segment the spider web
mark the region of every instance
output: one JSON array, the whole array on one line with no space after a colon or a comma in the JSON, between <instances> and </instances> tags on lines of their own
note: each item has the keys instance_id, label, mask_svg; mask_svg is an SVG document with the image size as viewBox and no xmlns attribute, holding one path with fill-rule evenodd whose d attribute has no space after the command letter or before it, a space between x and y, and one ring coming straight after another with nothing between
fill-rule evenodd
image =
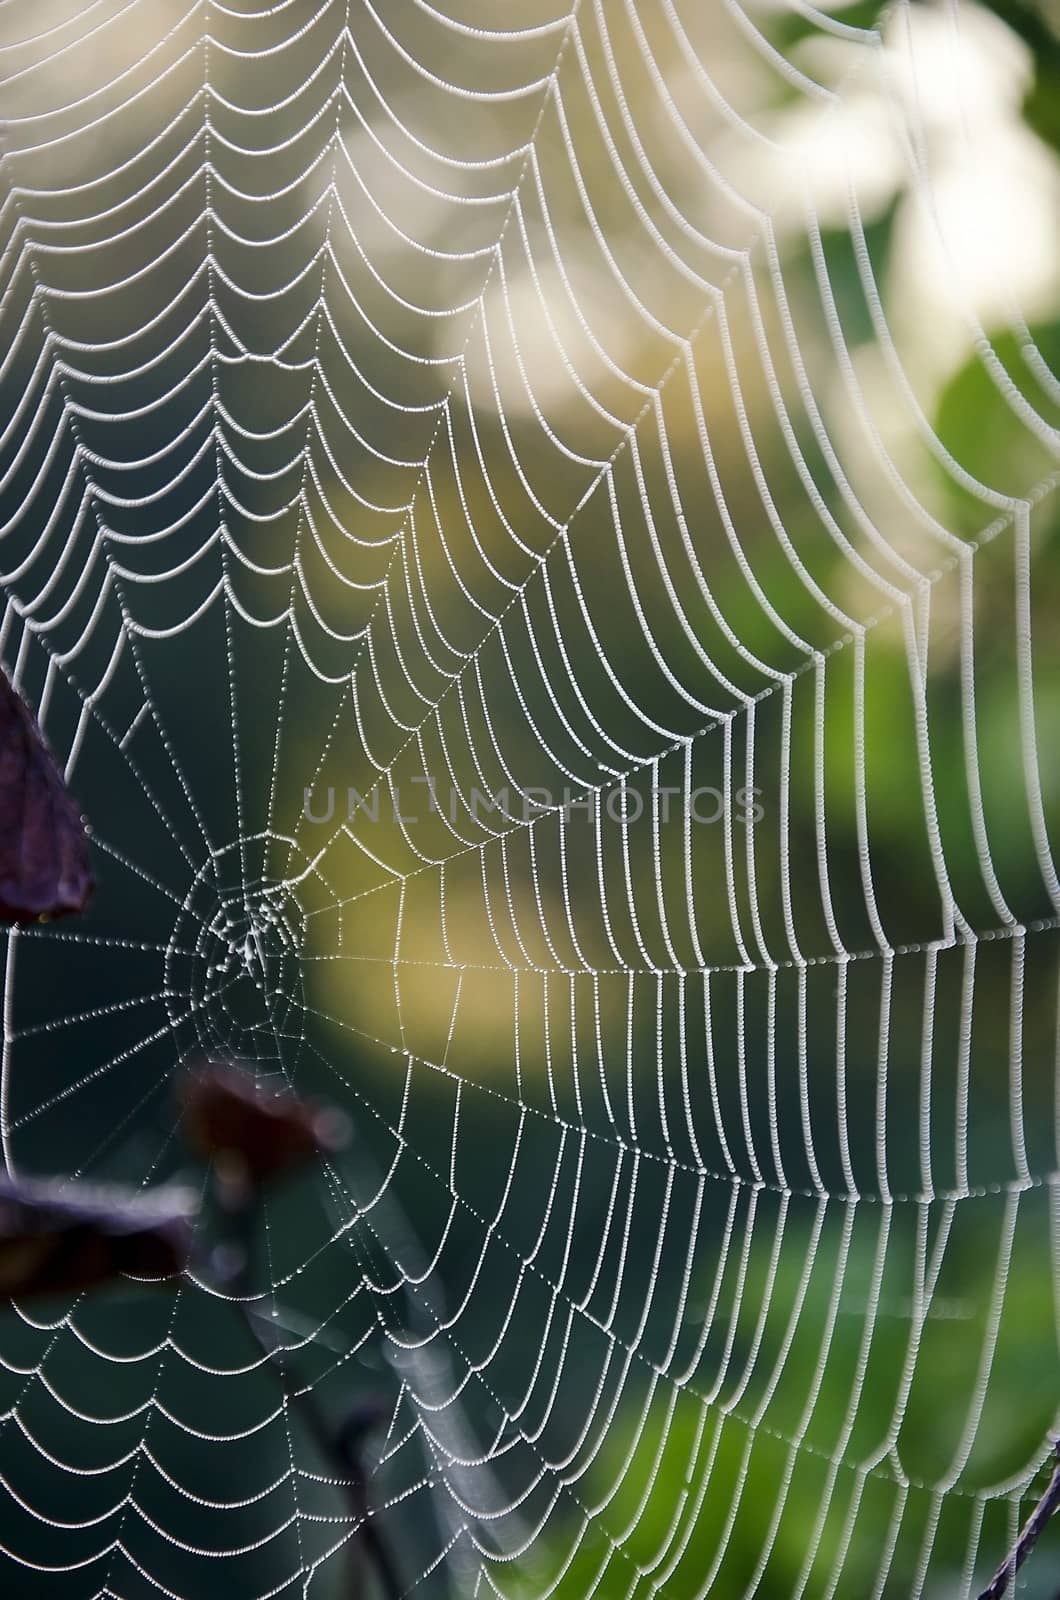
<instances>
[{"instance_id":1,"label":"spider web","mask_svg":"<svg viewBox=\"0 0 1060 1600\"><path fill-rule=\"evenodd\" d=\"M326 1410L381 1395L391 1411L372 1458L370 1504L412 1595L974 1595L1007 1548L1047 1456L1055 1417L1057 882L1048 829L1057 794L1055 568L1048 565L1060 396L1040 334L1060 296L1022 269L1052 249L1056 163L1017 123L1029 62L1013 34L970 5L844 13L686 0L475 0L183 5L182 0L3 0L3 659L44 726L93 827L100 889L85 919L7 934L1 1132L9 1166L150 1185L184 1171L170 1084L183 1062L230 1055L344 1106L355 1138L317 1181L268 1202L254 1299ZM13 1593L81 1596L342 1595L352 1528L336 1485L215 1291L199 1287L4 1313L3 1551ZM963 365L981 424L973 438L939 425L940 378ZM979 231L962 234L953 196L972 191Z\"/></svg>"}]
</instances>

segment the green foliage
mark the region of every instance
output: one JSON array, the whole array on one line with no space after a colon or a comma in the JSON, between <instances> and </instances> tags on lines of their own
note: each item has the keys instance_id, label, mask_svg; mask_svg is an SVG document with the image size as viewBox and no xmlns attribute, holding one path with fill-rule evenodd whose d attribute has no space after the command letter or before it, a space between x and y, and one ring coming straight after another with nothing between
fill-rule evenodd
<instances>
[{"instance_id":1,"label":"green foliage","mask_svg":"<svg viewBox=\"0 0 1060 1600\"><path fill-rule=\"evenodd\" d=\"M1034 79L1023 103L1023 115L1029 126L1052 148L1060 151L1060 36L1057 32L1057 12L1049 0L983 0L984 4L1024 41L1031 51L1034 62Z\"/></svg>"},{"instance_id":2,"label":"green foliage","mask_svg":"<svg viewBox=\"0 0 1060 1600\"><path fill-rule=\"evenodd\" d=\"M935 426L941 442L963 470L1005 492L1019 493L1022 488L1044 479L1054 462L1045 441L1035 437L1018 411L1021 398L1026 397L1047 422L1060 427L1060 411L1051 374L1060 369L1060 320L1032 326L1025 340L1009 329L992 336L989 363L976 351L951 379L940 397ZM955 511L969 533L984 523L982 503L973 503L957 488L951 475L939 466L939 476L947 486Z\"/></svg>"},{"instance_id":3,"label":"green foliage","mask_svg":"<svg viewBox=\"0 0 1060 1600\"><path fill-rule=\"evenodd\" d=\"M780 48L789 48L808 38L818 36L823 31L821 23L808 14L801 13L793 9L777 16L770 34ZM830 9L829 13L845 26L869 31L875 29L887 6L879 0L853 0L853 2Z\"/></svg>"},{"instance_id":4,"label":"green foliage","mask_svg":"<svg viewBox=\"0 0 1060 1600\"><path fill-rule=\"evenodd\" d=\"M560 1498L566 1539L557 1535L547 1572L562 1600L644 1600L659 1587L674 1600L738 1600L745 1595L910 1594L925 1539L931 1539L938 1572L948 1571L957 1595L970 1541L975 1539L981 1506L976 1496L1037 1452L1053 1418L1040 1378L1053 1359L1050 1285L1034 1268L1033 1239L1009 1253L1005 1229L987 1209L955 1241L945 1275L920 1308L893 1292L911 1265L922 1266L955 1219L949 1207L940 1204L917 1239L877 1211L871 1224L826 1227L812 1256L764 1245L752 1250L739 1307L707 1343L701 1368L684 1392L661 1380L645 1381L643 1402L624 1409L598 1440L584 1475L572 1464L569 1493ZM1060 1539L1052 1539L1036 1553L1030 1592L1045 1595L1060 1575ZM988 1509L979 1566L984 1578L1006 1549L1007 1523ZM881 1531L897 1517L901 1520L889 1576L880 1588ZM1006 1398L979 1411L980 1351L989 1350L992 1386ZM541 1593L540 1571L514 1594ZM935 1485L949 1490L937 1528ZM998 1295L996 1271L1010 1262L1003 1294ZM973 1451L965 1447L975 1422L981 1422ZM1034 1226L1048 1227L1043 1207ZM1027 1491L1028 1510L1041 1485Z\"/></svg>"}]
</instances>

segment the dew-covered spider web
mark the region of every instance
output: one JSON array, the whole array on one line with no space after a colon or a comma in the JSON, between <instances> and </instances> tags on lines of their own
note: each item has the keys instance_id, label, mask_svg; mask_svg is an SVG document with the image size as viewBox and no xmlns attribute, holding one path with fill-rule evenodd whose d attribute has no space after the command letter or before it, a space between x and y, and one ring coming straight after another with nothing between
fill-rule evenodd
<instances>
[{"instance_id":1,"label":"dew-covered spider web","mask_svg":"<svg viewBox=\"0 0 1060 1600\"><path fill-rule=\"evenodd\" d=\"M1032 111L1048 86L1048 10L956 3L820 10L801 0L208 0L2 0L2 659L40 721L92 826L98 892L84 917L6 933L0 1133L10 1168L143 1186L200 1178L182 1147L173 1079L191 1061L234 1059L348 1113L351 1145L267 1201L252 1294L325 1414L380 1403L365 1503L412 1597L974 1597L1045 1485L1058 1404L1057 879L1050 836L1060 803L1060 592L1055 459L1060 413L1060 163ZM217 1290L197 1282L12 1306L0 1315L3 1592L21 1597L348 1597L358 1534L335 1476ZM1060 1542L1047 1534L1025 1570L1031 1595L1060 1584Z\"/></svg>"}]
</instances>

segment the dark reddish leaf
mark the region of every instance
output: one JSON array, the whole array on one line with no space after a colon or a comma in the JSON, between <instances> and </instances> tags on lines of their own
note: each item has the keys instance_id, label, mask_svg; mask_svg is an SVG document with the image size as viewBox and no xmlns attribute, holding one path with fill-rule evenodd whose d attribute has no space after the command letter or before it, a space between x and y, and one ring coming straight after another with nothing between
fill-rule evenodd
<instances>
[{"instance_id":1,"label":"dark reddish leaf","mask_svg":"<svg viewBox=\"0 0 1060 1600\"><path fill-rule=\"evenodd\" d=\"M346 1124L340 1112L304 1102L289 1090L262 1085L238 1066L206 1063L188 1073L181 1086L186 1138L202 1155L227 1162L235 1177L245 1177L251 1184L260 1184L338 1149L345 1142Z\"/></svg>"},{"instance_id":2,"label":"dark reddish leaf","mask_svg":"<svg viewBox=\"0 0 1060 1600\"><path fill-rule=\"evenodd\" d=\"M92 887L87 836L83 820L31 711L0 671L0 919L22 923L83 910Z\"/></svg>"},{"instance_id":3,"label":"dark reddish leaf","mask_svg":"<svg viewBox=\"0 0 1060 1600\"><path fill-rule=\"evenodd\" d=\"M148 1197L59 1181L0 1177L0 1294L17 1298L60 1292L75 1292L128 1275L152 1280L175 1277L185 1269L190 1245L192 1201L185 1190L163 1189Z\"/></svg>"}]
</instances>

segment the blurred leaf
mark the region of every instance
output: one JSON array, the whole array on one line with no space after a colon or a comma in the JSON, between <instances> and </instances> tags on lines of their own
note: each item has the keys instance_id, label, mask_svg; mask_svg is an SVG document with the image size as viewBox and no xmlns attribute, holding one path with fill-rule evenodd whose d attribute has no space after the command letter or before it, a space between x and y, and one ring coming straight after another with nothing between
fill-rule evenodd
<instances>
[{"instance_id":1,"label":"blurred leaf","mask_svg":"<svg viewBox=\"0 0 1060 1600\"><path fill-rule=\"evenodd\" d=\"M934 423L941 442L967 472L1003 493L1022 494L1046 475L1052 465L1051 455L1022 420L979 355L974 353L943 389ZM1007 330L992 337L992 349L1016 392L1027 397L1048 424L1060 425L1060 405L1049 395L1050 375L1060 371L1060 320L1031 327L1029 344ZM965 520L964 531L979 531L984 520L981 502L970 500L941 466L938 473L949 489L955 507Z\"/></svg>"},{"instance_id":2,"label":"blurred leaf","mask_svg":"<svg viewBox=\"0 0 1060 1600\"><path fill-rule=\"evenodd\" d=\"M845 339L850 346L873 343L877 336L865 295L851 234L848 229L827 229L822 231L822 244L831 288ZM887 272L894 221L898 203L895 198L882 214L864 223L865 242L873 274L877 282L883 281Z\"/></svg>"},{"instance_id":3,"label":"blurred leaf","mask_svg":"<svg viewBox=\"0 0 1060 1600\"><path fill-rule=\"evenodd\" d=\"M228 1163L233 1177L255 1186L270 1181L340 1147L347 1134L345 1119L333 1110L305 1103L289 1090L262 1085L238 1066L207 1063L185 1075L180 1088L186 1138L202 1155Z\"/></svg>"},{"instance_id":4,"label":"blurred leaf","mask_svg":"<svg viewBox=\"0 0 1060 1600\"><path fill-rule=\"evenodd\" d=\"M1022 107L1024 119L1036 134L1054 149L1060 150L1060 34L1057 30L1054 5L1038 4L1033 0L982 0L986 7L1004 22L1030 49L1034 61L1035 75Z\"/></svg>"},{"instance_id":5,"label":"blurred leaf","mask_svg":"<svg viewBox=\"0 0 1060 1600\"><path fill-rule=\"evenodd\" d=\"M145 1196L123 1190L87 1188L72 1182L4 1177L0 1179L0 1293L17 1298L46 1294L75 1292L129 1275L139 1278L164 1279L180 1275L186 1264L190 1243L189 1217L193 1206L187 1191L173 1188Z\"/></svg>"},{"instance_id":6,"label":"blurred leaf","mask_svg":"<svg viewBox=\"0 0 1060 1600\"><path fill-rule=\"evenodd\" d=\"M82 911L92 889L87 837L83 820L32 712L0 671L0 919L18 923Z\"/></svg>"},{"instance_id":7,"label":"blurred leaf","mask_svg":"<svg viewBox=\"0 0 1060 1600\"><path fill-rule=\"evenodd\" d=\"M775 21L771 31L773 41L781 48L786 49L808 38L820 36L827 31L809 12L803 13L793 9L781 13ZM853 0L853 3L829 8L827 14L847 27L868 30L873 30L886 7L878 0Z\"/></svg>"}]
</instances>

